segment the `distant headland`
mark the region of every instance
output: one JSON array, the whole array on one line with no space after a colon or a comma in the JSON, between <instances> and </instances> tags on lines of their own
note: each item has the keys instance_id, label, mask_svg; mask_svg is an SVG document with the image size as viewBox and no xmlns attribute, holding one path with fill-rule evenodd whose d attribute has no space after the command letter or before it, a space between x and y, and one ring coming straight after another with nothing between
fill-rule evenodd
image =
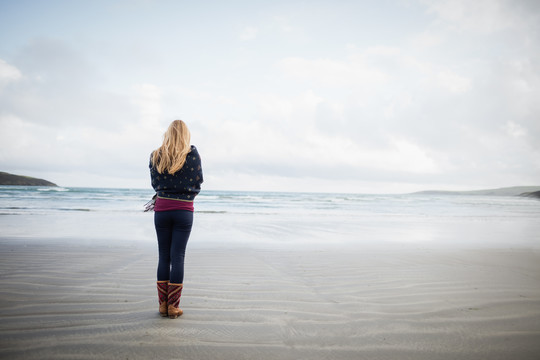
<instances>
[{"instance_id":1,"label":"distant headland","mask_svg":"<svg viewBox=\"0 0 540 360\"><path fill-rule=\"evenodd\" d=\"M46 186L57 187L57 185L49 181L41 179L25 176L11 174L4 172L0 172L0 185L28 186Z\"/></svg>"},{"instance_id":2,"label":"distant headland","mask_svg":"<svg viewBox=\"0 0 540 360\"><path fill-rule=\"evenodd\" d=\"M535 191L531 192L527 192L520 194L520 196L531 197L537 198L540 199L540 191Z\"/></svg>"},{"instance_id":3,"label":"distant headland","mask_svg":"<svg viewBox=\"0 0 540 360\"><path fill-rule=\"evenodd\" d=\"M450 194L451 195L472 195L495 196L520 196L540 198L540 186L517 186L515 187L509 187L493 189L482 190L464 191L449 191L433 190L416 192L415 194L440 195Z\"/></svg>"}]
</instances>

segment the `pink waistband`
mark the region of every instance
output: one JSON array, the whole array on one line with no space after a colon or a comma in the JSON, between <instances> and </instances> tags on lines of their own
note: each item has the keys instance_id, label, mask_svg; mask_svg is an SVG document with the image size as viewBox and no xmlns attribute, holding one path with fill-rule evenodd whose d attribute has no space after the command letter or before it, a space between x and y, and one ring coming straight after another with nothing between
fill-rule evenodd
<instances>
[{"instance_id":1,"label":"pink waistband","mask_svg":"<svg viewBox=\"0 0 540 360\"><path fill-rule=\"evenodd\" d=\"M194 211L194 206L193 201L186 201L170 199L162 198L157 197L155 204L154 211L164 211L179 210L183 210Z\"/></svg>"}]
</instances>

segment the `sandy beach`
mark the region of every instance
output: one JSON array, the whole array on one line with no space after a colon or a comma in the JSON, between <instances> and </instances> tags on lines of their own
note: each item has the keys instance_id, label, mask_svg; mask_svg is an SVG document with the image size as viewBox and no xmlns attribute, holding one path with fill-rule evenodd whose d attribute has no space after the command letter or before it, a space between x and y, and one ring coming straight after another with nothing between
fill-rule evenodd
<instances>
[{"instance_id":1,"label":"sandy beach","mask_svg":"<svg viewBox=\"0 0 540 360\"><path fill-rule=\"evenodd\" d=\"M175 320L160 317L157 312L157 298L154 281L156 250L150 242L122 245L115 242L94 244L72 240L15 239L1 238L0 357L9 359L390 359L539 359L540 352L540 251L524 249L455 249L388 247L383 246L367 248L334 246L327 248L307 249L280 247L245 247L240 244L217 247L205 243L190 247L186 260L186 280L181 306L186 314Z\"/></svg>"}]
</instances>

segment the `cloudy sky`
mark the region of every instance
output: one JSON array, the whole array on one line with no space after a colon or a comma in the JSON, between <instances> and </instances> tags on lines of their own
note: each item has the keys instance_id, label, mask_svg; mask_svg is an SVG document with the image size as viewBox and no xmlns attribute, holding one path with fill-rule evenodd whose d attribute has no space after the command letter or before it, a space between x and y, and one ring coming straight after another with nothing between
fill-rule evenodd
<instances>
[{"instance_id":1,"label":"cloudy sky","mask_svg":"<svg viewBox=\"0 0 540 360\"><path fill-rule=\"evenodd\" d=\"M180 1L154 0L60 1L0 0L0 171L46 178L63 186L149 187L148 154L160 145L165 129L173 119L184 119L192 131L192 141L202 155L206 189L392 193L431 189L461 190L540 184L540 0L484 0L284 1Z\"/></svg>"}]
</instances>

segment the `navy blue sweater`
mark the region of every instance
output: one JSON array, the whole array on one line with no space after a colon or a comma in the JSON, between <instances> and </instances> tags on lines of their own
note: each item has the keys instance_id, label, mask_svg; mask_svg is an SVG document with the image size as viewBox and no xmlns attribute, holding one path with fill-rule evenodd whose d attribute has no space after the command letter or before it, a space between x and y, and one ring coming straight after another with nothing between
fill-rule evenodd
<instances>
[{"instance_id":1,"label":"navy blue sweater","mask_svg":"<svg viewBox=\"0 0 540 360\"><path fill-rule=\"evenodd\" d=\"M172 175L167 173L163 174L159 173L152 163L152 155L151 155L149 164L152 186L160 198L164 198L187 201L192 201L200 191L200 186L203 182L203 176L200 157L198 152L195 146L191 145L191 150L186 157L186 161L181 169Z\"/></svg>"}]
</instances>

